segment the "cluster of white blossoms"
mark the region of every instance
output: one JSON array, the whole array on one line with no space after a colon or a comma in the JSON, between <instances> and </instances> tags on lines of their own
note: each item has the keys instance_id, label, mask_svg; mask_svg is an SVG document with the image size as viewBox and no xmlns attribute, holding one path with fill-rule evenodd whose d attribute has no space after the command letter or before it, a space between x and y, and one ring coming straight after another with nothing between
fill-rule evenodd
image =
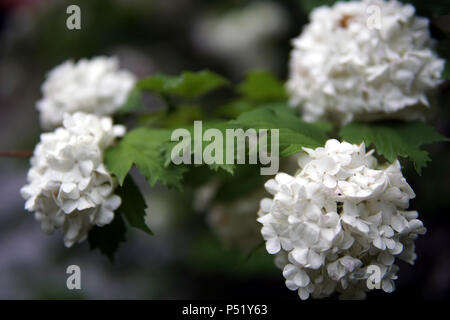
<instances>
[{"instance_id":1,"label":"cluster of white blossoms","mask_svg":"<svg viewBox=\"0 0 450 320\"><path fill-rule=\"evenodd\" d=\"M332 7L319 7L312 11L309 23L298 38L294 38L290 61L290 74L287 86L290 96L290 105L301 108L303 117L307 122L325 119L345 124L355 120L367 121L384 118L396 118L406 120L424 119L424 111L430 106L429 97L435 87L441 83L441 73L444 68L444 60L439 58L433 50L433 43L428 30L428 19L416 16L414 6L394 1L367 0L363 1L338 2Z\"/></svg>"},{"instance_id":2,"label":"cluster of white blossoms","mask_svg":"<svg viewBox=\"0 0 450 320\"><path fill-rule=\"evenodd\" d=\"M119 70L118 59L111 57L105 57L101 56L90 59L82 59L76 63L72 61L67 61L51 70L41 88L43 96L37 103L37 108L40 113L40 119L42 128L47 129L52 129L61 125L64 113L74 113L78 111L95 114L99 116L111 115L121 107L125 102L136 81L135 77L131 72L124 70Z\"/></svg>"},{"instance_id":3,"label":"cluster of white blossoms","mask_svg":"<svg viewBox=\"0 0 450 320\"><path fill-rule=\"evenodd\" d=\"M394 263L396 257L413 264L416 257L414 243L415 238L426 231L416 211L407 211L409 200L416 196L404 178L398 160L389 166L378 166L371 152L366 152L364 143L358 146L332 139L327 141L326 145L315 150L304 148L305 154L299 158L300 172L293 176L281 172L265 184L266 190L272 194L273 198L266 198L261 201L258 221L263 225L261 232L266 242L267 251L271 254L277 254L276 263L283 271L287 287L291 290L297 290L301 299L326 297L337 291L343 293L342 297L364 298L368 290L367 281L371 273L371 268L377 267L380 272L379 284L385 292L393 292L398 267Z\"/></svg>"},{"instance_id":4,"label":"cluster of white blossoms","mask_svg":"<svg viewBox=\"0 0 450 320\"><path fill-rule=\"evenodd\" d=\"M25 209L35 213L35 217L41 224L42 230L46 233L51 233L57 228L62 228L64 235L64 242L67 247L71 247L75 243L85 240L89 231L94 225L102 226L110 223L114 217L114 212L119 206L121 202L120 197L114 194L115 181L105 168L103 161L103 152L116 138L125 135L125 127L118 125L114 125L111 118L78 112L73 114L65 114L63 118L63 127L58 128L53 132L42 134L40 143L35 148L27 178L28 182L21 190L21 194L26 200Z\"/></svg>"}]
</instances>

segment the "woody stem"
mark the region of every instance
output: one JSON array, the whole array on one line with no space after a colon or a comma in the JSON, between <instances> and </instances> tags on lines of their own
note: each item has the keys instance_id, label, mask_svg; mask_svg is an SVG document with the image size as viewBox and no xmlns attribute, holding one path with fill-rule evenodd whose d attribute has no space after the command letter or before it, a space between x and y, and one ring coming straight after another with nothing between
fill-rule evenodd
<instances>
[{"instance_id":1,"label":"woody stem","mask_svg":"<svg viewBox=\"0 0 450 320\"><path fill-rule=\"evenodd\" d=\"M0 151L0 157L23 157L27 158L32 156L33 152L30 150L15 150L11 151Z\"/></svg>"}]
</instances>

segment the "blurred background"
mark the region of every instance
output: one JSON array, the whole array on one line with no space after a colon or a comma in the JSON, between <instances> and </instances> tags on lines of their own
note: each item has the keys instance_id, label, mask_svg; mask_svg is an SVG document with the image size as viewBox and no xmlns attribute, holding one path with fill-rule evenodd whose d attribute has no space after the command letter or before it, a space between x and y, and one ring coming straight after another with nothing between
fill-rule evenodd
<instances>
[{"instance_id":1,"label":"blurred background","mask_svg":"<svg viewBox=\"0 0 450 320\"><path fill-rule=\"evenodd\" d=\"M247 178L248 184L234 191L232 179L219 172L216 179L205 184L201 177L210 176L212 172L194 171L185 180L190 182L184 193L157 186L151 190L137 174L133 175L144 188L149 208L146 219L156 235L150 237L138 231L128 230L126 243L121 246L112 265L99 251L90 251L87 241L68 250L64 247L61 234L45 236L31 213L26 212L19 190L26 182L28 158L0 158L0 299L125 299L268 298L298 300L297 294L287 289L280 271L274 266L272 257L259 245L262 241L254 221L259 200L265 192L253 186L264 183L253 168L244 166L237 174ZM40 96L40 88L47 71L66 60L101 55L114 55L119 58L121 66L142 77L158 72L177 74L185 70L211 69L239 83L251 69L266 69L285 80L291 39L299 34L312 7L334 1L303 0L255 1L185 0L98 0L74 1L52 0L0 0L0 150L32 150L39 140L40 128L35 104ZM401 262L396 291L392 295L372 291L368 299L405 299L410 298L447 299L450 295L450 148L445 144L435 144L429 148L432 161L420 177L407 165L405 175L418 196L410 205L418 210L428 232L416 241L418 258L414 267ZM431 32L438 41L438 50L443 57L450 58L450 5L447 0L412 1L420 15L431 18ZM440 87L441 108L435 125L442 134L450 137L450 86L448 82ZM73 264L81 266L82 290L69 291L66 287L66 267ZM66 25L66 7L75 3L81 7L81 30L67 30ZM235 228L235 221L240 221L241 228ZM288 159L284 166L292 166Z\"/></svg>"}]
</instances>

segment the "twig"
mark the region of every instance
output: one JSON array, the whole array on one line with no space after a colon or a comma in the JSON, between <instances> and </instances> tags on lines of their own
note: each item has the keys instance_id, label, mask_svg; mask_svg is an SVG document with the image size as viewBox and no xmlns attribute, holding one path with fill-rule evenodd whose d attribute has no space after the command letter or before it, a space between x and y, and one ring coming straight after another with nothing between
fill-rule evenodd
<instances>
[{"instance_id":1,"label":"twig","mask_svg":"<svg viewBox=\"0 0 450 320\"><path fill-rule=\"evenodd\" d=\"M0 157L23 157L28 158L32 156L33 152L29 150L16 150L12 151L0 151Z\"/></svg>"}]
</instances>

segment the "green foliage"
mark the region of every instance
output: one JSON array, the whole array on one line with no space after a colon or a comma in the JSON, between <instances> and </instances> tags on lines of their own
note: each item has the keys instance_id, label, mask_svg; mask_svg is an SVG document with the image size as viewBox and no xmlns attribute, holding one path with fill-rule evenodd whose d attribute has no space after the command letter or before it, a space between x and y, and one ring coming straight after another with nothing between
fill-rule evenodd
<instances>
[{"instance_id":1,"label":"green foliage","mask_svg":"<svg viewBox=\"0 0 450 320\"><path fill-rule=\"evenodd\" d=\"M205 114L202 108L198 106L194 105L182 105L171 113L167 113L165 118L161 119L160 123L163 127L170 128L178 128L183 126L190 125L197 120L205 120Z\"/></svg>"},{"instance_id":2,"label":"green foliage","mask_svg":"<svg viewBox=\"0 0 450 320\"><path fill-rule=\"evenodd\" d=\"M227 129L239 129L246 130L251 128L256 130L263 129L279 129L279 140L280 156L285 157L292 155L301 151L303 147L315 148L323 145L327 139L326 131L330 129L329 125L325 123L316 124L304 122L293 110L284 104L275 104L262 107L243 113L235 120L224 122L205 122L201 125L203 133L210 128L215 128L222 132L222 136L225 137ZM225 156L229 150L226 150L226 142L224 139L223 144L223 164L218 164L214 163L209 165L210 169L215 170L222 169L233 175L236 168L236 164L225 164ZM169 143L164 146L165 164L168 165L171 161L171 150L179 141ZM184 127L189 133L191 140L191 153L194 154L194 141L195 135L193 126ZM212 142L202 142L202 146L201 150L202 154L207 146ZM247 149L246 154L256 151ZM235 148L232 152L236 152L237 147L235 143Z\"/></svg>"},{"instance_id":3,"label":"green foliage","mask_svg":"<svg viewBox=\"0 0 450 320\"><path fill-rule=\"evenodd\" d=\"M220 122L210 121L208 122L202 122L202 136L198 138L200 138L202 142L201 149L200 151L203 156L204 149L213 141L207 142L203 141L203 133L210 128L218 129L222 134L224 138L226 134L226 129L235 128L237 126L229 122ZM221 169L233 175L235 164L225 164L226 147L225 138L223 142L222 159L221 164L213 163L207 166L214 171ZM171 154L173 147L179 143L179 141L172 141L164 145L165 165L169 165L171 162ZM195 144L194 140L195 138L194 125L181 127L188 131L191 139L190 145L191 155L193 155L195 151ZM191 163L195 163L192 160Z\"/></svg>"},{"instance_id":4,"label":"green foliage","mask_svg":"<svg viewBox=\"0 0 450 320\"><path fill-rule=\"evenodd\" d=\"M233 123L247 128L264 129L279 129L279 138L280 156L285 157L296 153L302 150L302 147L306 147L315 148L323 145L327 139L326 131L331 127L323 123L319 125L303 121L296 113L296 112L284 104L276 104L259 108L255 110L243 113Z\"/></svg>"},{"instance_id":5,"label":"green foliage","mask_svg":"<svg viewBox=\"0 0 450 320\"><path fill-rule=\"evenodd\" d=\"M234 119L236 118L243 113L246 112L253 110L259 107L258 106L258 105L247 100L241 99L237 99L239 100L234 100L229 103L222 105L218 107L214 110L214 115L220 117L225 117L230 119Z\"/></svg>"},{"instance_id":6,"label":"green foliage","mask_svg":"<svg viewBox=\"0 0 450 320\"><path fill-rule=\"evenodd\" d=\"M122 185L126 176L133 165L136 165L138 169L145 177L152 187L157 181L161 181L163 184L181 189L180 181L185 168L181 166L165 165L162 153L164 145L170 141L171 130L167 130L143 128L139 128L129 132L116 146L108 149L105 153L105 163L109 171L117 177L120 185Z\"/></svg>"},{"instance_id":7,"label":"green foliage","mask_svg":"<svg viewBox=\"0 0 450 320\"><path fill-rule=\"evenodd\" d=\"M221 182L218 188L215 200L226 202L234 200L240 197L245 196L259 189L262 189L264 184L267 180L267 176L260 175L260 169L258 165L241 165L235 168L233 176L229 175L222 177Z\"/></svg>"},{"instance_id":8,"label":"green foliage","mask_svg":"<svg viewBox=\"0 0 450 320\"><path fill-rule=\"evenodd\" d=\"M128 223L132 226L152 235L153 234L145 222L145 217L146 213L145 210L147 207L146 203L138 187L135 183L130 175L127 175L122 186L118 189L117 194L121 197L122 201L119 211L124 215Z\"/></svg>"},{"instance_id":9,"label":"green foliage","mask_svg":"<svg viewBox=\"0 0 450 320\"><path fill-rule=\"evenodd\" d=\"M142 101L141 92L139 88L134 88L130 93L127 100L124 105L120 108L118 112L121 113L127 113L134 110L142 107Z\"/></svg>"},{"instance_id":10,"label":"green foliage","mask_svg":"<svg viewBox=\"0 0 450 320\"><path fill-rule=\"evenodd\" d=\"M250 100L259 101L286 100L286 93L285 89L284 84L280 81L273 75L269 72L265 71L253 71L248 74L244 82L238 86L238 90L241 95L245 98Z\"/></svg>"},{"instance_id":11,"label":"green foliage","mask_svg":"<svg viewBox=\"0 0 450 320\"><path fill-rule=\"evenodd\" d=\"M114 254L118 249L121 242L125 242L126 227L123 218L124 216L130 225L143 231L149 234L153 234L145 222L145 209L147 208L146 203L138 187L135 183L130 175L127 175L122 186L117 188L116 192L121 198L121 205L116 211L113 221L108 225L101 227L96 226L89 232L88 239L91 249L99 249L101 253L106 255L112 263L114 261Z\"/></svg>"},{"instance_id":12,"label":"green foliage","mask_svg":"<svg viewBox=\"0 0 450 320\"><path fill-rule=\"evenodd\" d=\"M380 122L370 124L356 123L352 123L341 129L339 134L341 138L351 143L360 143L364 141L367 147L373 144L377 153L385 157L388 161L392 162L398 157L407 157L412 161L417 172L420 175L423 168L426 167L430 159L427 151L421 149L422 145L440 141L448 141L448 139L439 134L435 129L420 122L410 122L406 123L400 122Z\"/></svg>"},{"instance_id":13,"label":"green foliage","mask_svg":"<svg viewBox=\"0 0 450 320\"><path fill-rule=\"evenodd\" d=\"M193 99L199 97L228 84L228 80L217 74L206 70L198 72L193 72L187 71L178 76L170 76L162 74L157 74L138 81L138 87L143 90L147 90L153 93L159 94L164 96L169 95L175 95L187 99Z\"/></svg>"},{"instance_id":14,"label":"green foliage","mask_svg":"<svg viewBox=\"0 0 450 320\"><path fill-rule=\"evenodd\" d=\"M236 277L248 279L250 277L261 275L275 274L277 270L273 266L273 258L260 246L248 252L243 252L237 249L225 249L223 245L217 239L209 234L203 232L196 235L190 253L186 258L187 265L203 274L215 275L213 274L229 275Z\"/></svg>"},{"instance_id":15,"label":"green foliage","mask_svg":"<svg viewBox=\"0 0 450 320\"><path fill-rule=\"evenodd\" d=\"M120 245L120 242L125 242L126 240L125 236L126 228L122 217L119 210L115 214L113 221L109 224L105 226L101 227L96 226L90 231L88 235L88 239L90 246L91 250L99 249L101 253L106 255L109 259L112 264L114 261L114 255Z\"/></svg>"}]
</instances>

